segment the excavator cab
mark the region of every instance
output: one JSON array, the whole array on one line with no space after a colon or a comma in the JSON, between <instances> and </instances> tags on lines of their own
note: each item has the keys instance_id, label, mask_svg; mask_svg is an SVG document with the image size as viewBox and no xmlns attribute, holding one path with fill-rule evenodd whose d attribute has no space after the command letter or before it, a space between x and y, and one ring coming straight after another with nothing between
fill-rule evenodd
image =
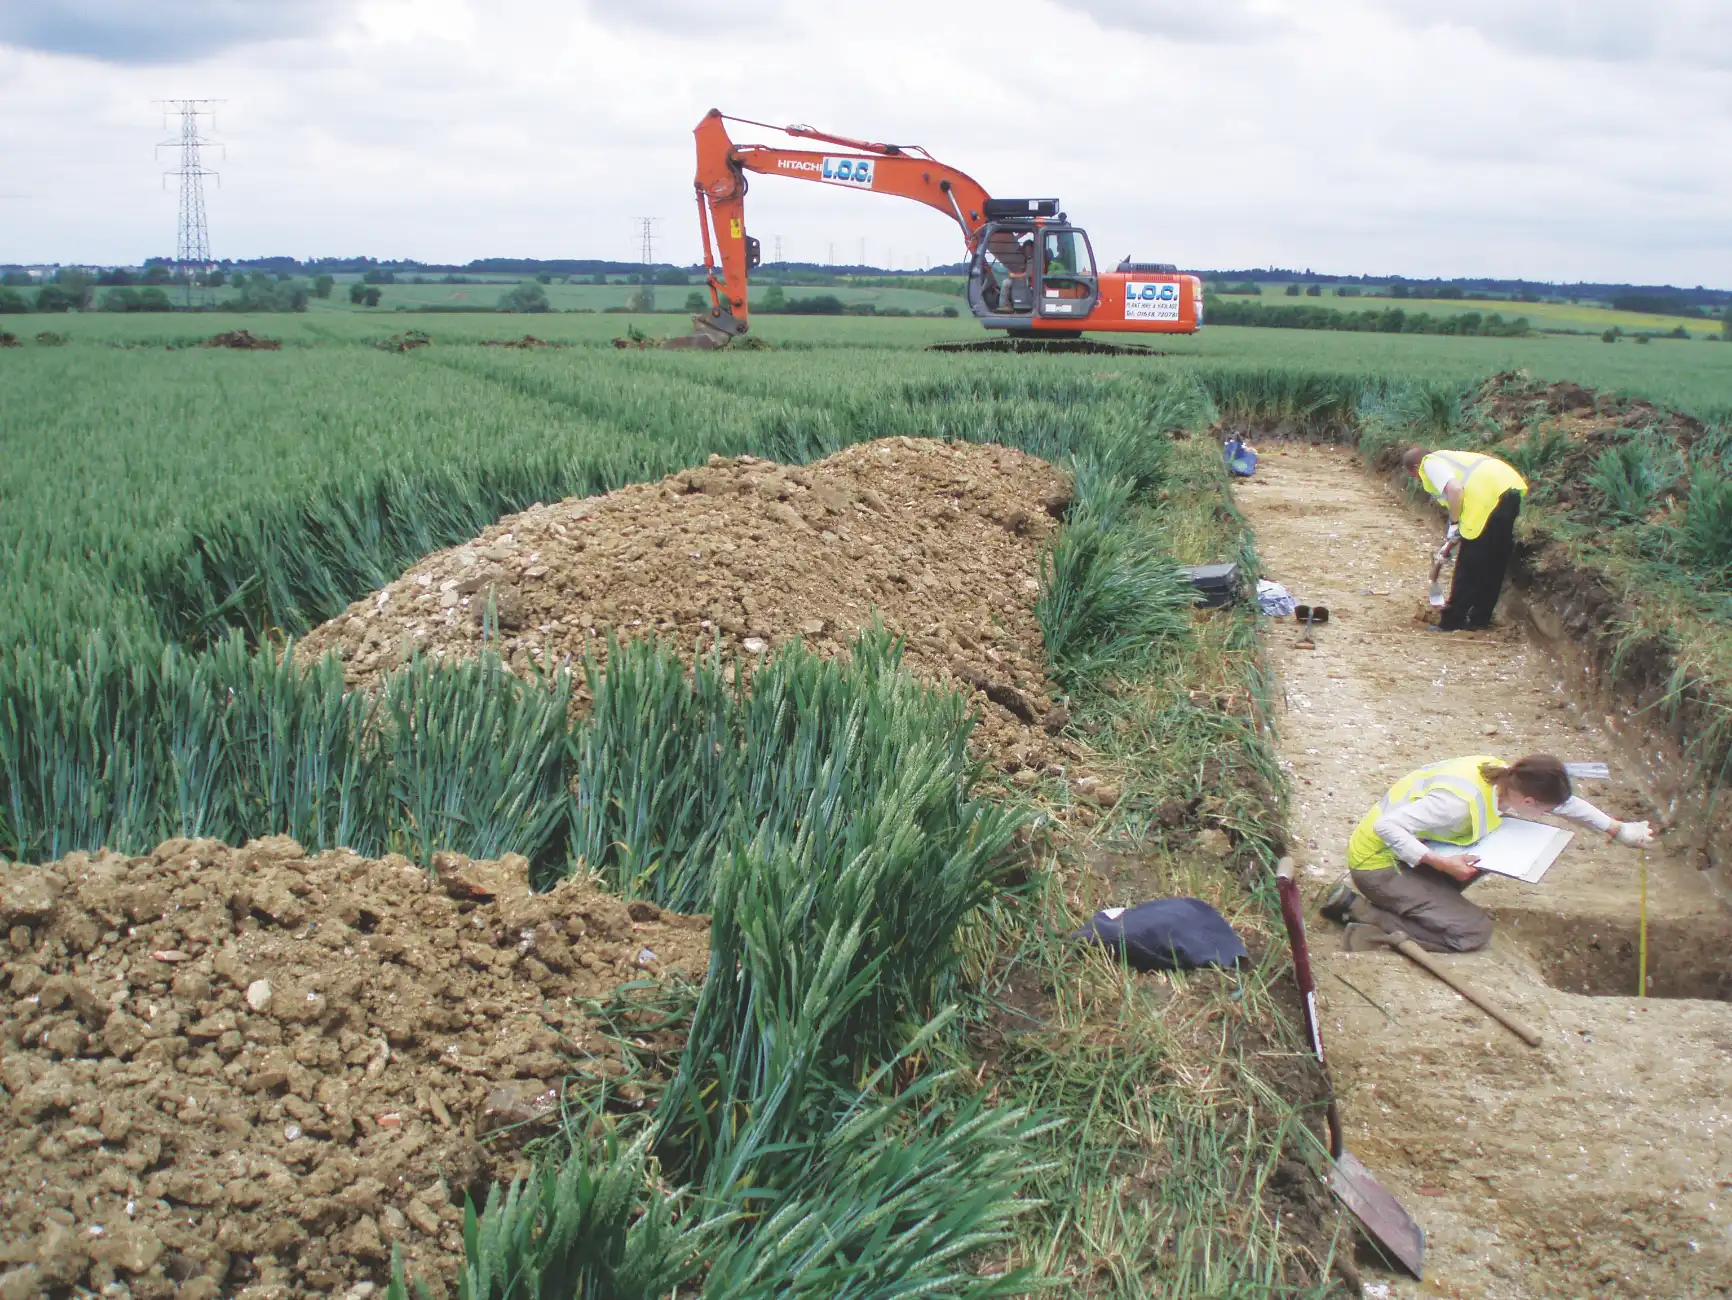
<instances>
[{"instance_id":1,"label":"excavator cab","mask_svg":"<svg viewBox=\"0 0 1732 1300\"><path fill-rule=\"evenodd\" d=\"M986 201L988 222L981 232L970 267L967 296L971 310L988 328L1002 328L1013 334L1039 333L1049 336L1077 333L1098 299L1098 277L1086 232L1068 224L1055 199ZM1065 330L1064 321L1077 321L1078 331Z\"/></svg>"}]
</instances>

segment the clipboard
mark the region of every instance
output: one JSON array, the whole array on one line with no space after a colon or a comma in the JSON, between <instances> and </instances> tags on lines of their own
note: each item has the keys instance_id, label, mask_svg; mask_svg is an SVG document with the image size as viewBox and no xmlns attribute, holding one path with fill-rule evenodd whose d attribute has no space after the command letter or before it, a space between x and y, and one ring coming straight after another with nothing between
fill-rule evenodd
<instances>
[{"instance_id":1,"label":"clipboard","mask_svg":"<svg viewBox=\"0 0 1732 1300\"><path fill-rule=\"evenodd\" d=\"M1445 853L1469 853L1478 857L1478 869L1537 885L1573 837L1573 832L1534 821L1506 816L1497 828L1476 842L1468 845L1454 845L1422 839L1428 848Z\"/></svg>"}]
</instances>

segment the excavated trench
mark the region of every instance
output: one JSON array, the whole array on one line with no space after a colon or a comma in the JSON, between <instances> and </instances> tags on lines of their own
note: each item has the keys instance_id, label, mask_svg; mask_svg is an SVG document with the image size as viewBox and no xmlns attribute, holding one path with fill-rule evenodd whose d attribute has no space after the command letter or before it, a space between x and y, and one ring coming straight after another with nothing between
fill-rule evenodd
<instances>
[{"instance_id":1,"label":"excavated trench","mask_svg":"<svg viewBox=\"0 0 1732 1300\"><path fill-rule=\"evenodd\" d=\"M1622 916L1567 917L1540 911L1500 911L1498 920L1535 961L1548 985L1561 991L1591 997L1634 997L1642 983L1641 933L1638 920ZM1665 917L1647 926L1646 997L1732 1002L1732 925L1712 916L1696 917Z\"/></svg>"},{"instance_id":2,"label":"excavated trench","mask_svg":"<svg viewBox=\"0 0 1732 1300\"><path fill-rule=\"evenodd\" d=\"M1498 920L1490 947L1442 960L1538 1028L1543 1041L1532 1049L1396 953L1341 953L1338 930L1308 912L1322 1024L1350 1147L1407 1206L1429 1234L1425 1282L1388 1279L1392 1296L1468 1295L1489 1300L1593 1296L1732 1297L1732 930L1732 916L1716 893L1664 742L1618 699L1597 694L1579 656L1513 592L1491 632L1443 636L1427 632L1427 568L1442 522L1412 512L1345 447L1264 442L1258 473L1235 490L1254 533L1266 576L1286 585L1299 602L1329 606L1332 620L1303 648L1291 623L1266 623L1265 644L1281 680L1280 757L1292 791L1291 844L1313 903L1345 869L1345 842L1358 819L1400 774L1445 756L1542 752L1610 765L1609 780L1579 783L1578 792L1618 819L1646 818L1665 829L1647 854L1647 997L1636 995L1642 859L1583 826L1538 887L1495 877L1474 884L1472 897Z\"/></svg>"}]
</instances>

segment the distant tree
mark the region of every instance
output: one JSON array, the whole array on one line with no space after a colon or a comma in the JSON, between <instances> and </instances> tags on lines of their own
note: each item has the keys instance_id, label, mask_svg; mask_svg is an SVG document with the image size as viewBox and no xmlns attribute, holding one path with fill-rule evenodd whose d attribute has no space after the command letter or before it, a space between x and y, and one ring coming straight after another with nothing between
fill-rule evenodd
<instances>
[{"instance_id":1,"label":"distant tree","mask_svg":"<svg viewBox=\"0 0 1732 1300\"><path fill-rule=\"evenodd\" d=\"M88 307L92 300L94 288L94 278L86 272L75 269L63 269L55 274L51 287L55 288L66 297L67 305L52 310L82 309ZM38 310L43 310L38 302Z\"/></svg>"},{"instance_id":2,"label":"distant tree","mask_svg":"<svg viewBox=\"0 0 1732 1300\"><path fill-rule=\"evenodd\" d=\"M652 313L656 311L656 295L653 287L646 284L628 298L628 305L631 311L637 313Z\"/></svg>"},{"instance_id":3,"label":"distant tree","mask_svg":"<svg viewBox=\"0 0 1732 1300\"><path fill-rule=\"evenodd\" d=\"M110 288L101 301L101 310L108 312L164 312L174 310L166 289L157 286L139 288L118 286Z\"/></svg>"},{"instance_id":4,"label":"distant tree","mask_svg":"<svg viewBox=\"0 0 1732 1300\"><path fill-rule=\"evenodd\" d=\"M1604 331L1600 337L1602 342L1609 343L1617 343L1619 336L1619 331L1615 326Z\"/></svg>"},{"instance_id":5,"label":"distant tree","mask_svg":"<svg viewBox=\"0 0 1732 1300\"><path fill-rule=\"evenodd\" d=\"M386 285L395 283L395 274L392 270L383 268L374 268L363 272L362 281L367 284L379 284Z\"/></svg>"},{"instance_id":6,"label":"distant tree","mask_svg":"<svg viewBox=\"0 0 1732 1300\"><path fill-rule=\"evenodd\" d=\"M349 299L352 304L367 307L377 306L380 300L381 292L377 286L370 286L360 281L351 283L349 290Z\"/></svg>"},{"instance_id":7,"label":"distant tree","mask_svg":"<svg viewBox=\"0 0 1732 1300\"><path fill-rule=\"evenodd\" d=\"M30 304L23 295L11 288L0 288L0 314L22 314L30 311Z\"/></svg>"},{"instance_id":8,"label":"distant tree","mask_svg":"<svg viewBox=\"0 0 1732 1300\"><path fill-rule=\"evenodd\" d=\"M1302 291L1301 287L1297 284L1288 284L1285 290L1285 296L1300 296Z\"/></svg>"},{"instance_id":9,"label":"distant tree","mask_svg":"<svg viewBox=\"0 0 1732 1300\"><path fill-rule=\"evenodd\" d=\"M329 299L334 286L334 278L327 274L321 274L314 280L312 290L313 296L322 299Z\"/></svg>"},{"instance_id":10,"label":"distant tree","mask_svg":"<svg viewBox=\"0 0 1732 1300\"><path fill-rule=\"evenodd\" d=\"M218 268L210 271L202 278L201 283L208 287L222 287L227 279L225 273L222 269Z\"/></svg>"},{"instance_id":11,"label":"distant tree","mask_svg":"<svg viewBox=\"0 0 1732 1300\"><path fill-rule=\"evenodd\" d=\"M954 318L959 316L959 311L954 305L945 305L940 312L941 317Z\"/></svg>"},{"instance_id":12,"label":"distant tree","mask_svg":"<svg viewBox=\"0 0 1732 1300\"><path fill-rule=\"evenodd\" d=\"M12 270L0 275L0 285L16 288L21 287L33 287L35 282L28 272L20 270Z\"/></svg>"},{"instance_id":13,"label":"distant tree","mask_svg":"<svg viewBox=\"0 0 1732 1300\"><path fill-rule=\"evenodd\" d=\"M774 283L763 296L759 310L768 313L779 313L785 311L787 306L786 294L782 285Z\"/></svg>"},{"instance_id":14,"label":"distant tree","mask_svg":"<svg viewBox=\"0 0 1732 1300\"><path fill-rule=\"evenodd\" d=\"M1391 298L1398 299L1405 299L1409 297L1409 291L1408 287L1405 283L1395 282L1390 284L1387 295Z\"/></svg>"},{"instance_id":15,"label":"distant tree","mask_svg":"<svg viewBox=\"0 0 1732 1300\"><path fill-rule=\"evenodd\" d=\"M1306 287L1304 291L1306 296L1316 297L1320 297L1322 292L1321 286L1317 284L1313 284Z\"/></svg>"},{"instance_id":16,"label":"distant tree","mask_svg":"<svg viewBox=\"0 0 1732 1300\"><path fill-rule=\"evenodd\" d=\"M1676 294L1635 292L1613 295L1611 305L1614 310L1621 311L1688 316L1700 316L1708 314Z\"/></svg>"},{"instance_id":17,"label":"distant tree","mask_svg":"<svg viewBox=\"0 0 1732 1300\"><path fill-rule=\"evenodd\" d=\"M591 278L592 283L598 285L605 285L609 283L607 273L598 271Z\"/></svg>"},{"instance_id":18,"label":"distant tree","mask_svg":"<svg viewBox=\"0 0 1732 1300\"><path fill-rule=\"evenodd\" d=\"M496 307L498 311L516 313L543 313L552 310L545 290L540 283L530 280L521 283L501 296Z\"/></svg>"},{"instance_id":19,"label":"distant tree","mask_svg":"<svg viewBox=\"0 0 1732 1300\"><path fill-rule=\"evenodd\" d=\"M544 286L550 284L554 278L550 272L542 272L535 276L536 282Z\"/></svg>"},{"instance_id":20,"label":"distant tree","mask_svg":"<svg viewBox=\"0 0 1732 1300\"><path fill-rule=\"evenodd\" d=\"M173 275L169 267L161 263L153 263L146 267L138 283L150 286L166 285L172 282Z\"/></svg>"},{"instance_id":21,"label":"distant tree","mask_svg":"<svg viewBox=\"0 0 1732 1300\"><path fill-rule=\"evenodd\" d=\"M1357 287L1347 286L1336 287L1334 292L1336 297L1356 297L1360 295L1360 291Z\"/></svg>"},{"instance_id":22,"label":"distant tree","mask_svg":"<svg viewBox=\"0 0 1732 1300\"><path fill-rule=\"evenodd\" d=\"M298 312L307 310L310 293L308 286L303 282L293 280L277 281L263 273L257 273L243 284L237 283L240 296L223 304L227 309L254 312Z\"/></svg>"},{"instance_id":23,"label":"distant tree","mask_svg":"<svg viewBox=\"0 0 1732 1300\"><path fill-rule=\"evenodd\" d=\"M653 282L658 285L673 286L682 286L689 283L689 277L685 272L677 268L669 267L657 271L653 278Z\"/></svg>"},{"instance_id":24,"label":"distant tree","mask_svg":"<svg viewBox=\"0 0 1732 1300\"><path fill-rule=\"evenodd\" d=\"M1732 342L1732 304L1728 304L1722 316L1722 334L1725 341Z\"/></svg>"},{"instance_id":25,"label":"distant tree","mask_svg":"<svg viewBox=\"0 0 1732 1300\"><path fill-rule=\"evenodd\" d=\"M39 312L65 312L82 305L77 296L60 285L51 283L42 287L37 293L35 303L35 310Z\"/></svg>"},{"instance_id":26,"label":"distant tree","mask_svg":"<svg viewBox=\"0 0 1732 1300\"><path fill-rule=\"evenodd\" d=\"M96 281L98 286L126 286L134 283L134 277L128 269L123 267L108 268L99 274Z\"/></svg>"},{"instance_id":27,"label":"distant tree","mask_svg":"<svg viewBox=\"0 0 1732 1300\"><path fill-rule=\"evenodd\" d=\"M788 314L807 315L843 315L847 308L835 294L823 294L808 298L792 299L787 302L785 310Z\"/></svg>"},{"instance_id":28,"label":"distant tree","mask_svg":"<svg viewBox=\"0 0 1732 1300\"><path fill-rule=\"evenodd\" d=\"M705 295L700 291L694 290L687 294L685 305L685 310L694 314L703 313L707 308L708 304Z\"/></svg>"},{"instance_id":29,"label":"distant tree","mask_svg":"<svg viewBox=\"0 0 1732 1300\"><path fill-rule=\"evenodd\" d=\"M1441 285L1432 295L1435 299L1444 300L1456 300L1465 298L1465 292L1461 286L1455 285Z\"/></svg>"}]
</instances>

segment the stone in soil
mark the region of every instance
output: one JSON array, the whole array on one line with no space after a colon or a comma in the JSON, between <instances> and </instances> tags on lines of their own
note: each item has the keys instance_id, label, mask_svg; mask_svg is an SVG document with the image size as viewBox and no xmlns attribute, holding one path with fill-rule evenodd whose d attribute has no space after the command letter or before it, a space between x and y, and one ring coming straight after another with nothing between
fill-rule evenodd
<instances>
[{"instance_id":1,"label":"stone in soil","mask_svg":"<svg viewBox=\"0 0 1732 1300\"><path fill-rule=\"evenodd\" d=\"M485 862L438 854L434 876L396 855L374 862L340 850L309 857L294 841L273 837L236 850L213 841L171 840L149 855L78 854L46 867L7 866L0 897L10 939L0 971L11 998L1 1013L0 1103L10 1119L0 1137L0 1295L57 1294L124 1283L133 1297L214 1296L262 1286L275 1296L326 1294L385 1280L392 1245L439 1289L459 1260L462 1194L514 1173L518 1146L546 1120L563 1079L619 1071L577 1003L637 978L699 977L707 962L707 921L622 902L579 882L532 896L522 857ZM477 1142L505 1122L521 1128Z\"/></svg>"}]
</instances>

